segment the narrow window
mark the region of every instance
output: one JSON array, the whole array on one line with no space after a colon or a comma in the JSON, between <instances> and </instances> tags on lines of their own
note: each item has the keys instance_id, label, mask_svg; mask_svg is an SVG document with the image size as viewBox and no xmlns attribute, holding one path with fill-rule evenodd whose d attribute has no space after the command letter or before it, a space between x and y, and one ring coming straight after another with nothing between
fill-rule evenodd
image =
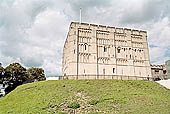
<instances>
[{"instance_id":1,"label":"narrow window","mask_svg":"<svg viewBox=\"0 0 170 114\"><path fill-rule=\"evenodd\" d=\"M130 54L130 58L131 60L131 56Z\"/></svg>"},{"instance_id":2,"label":"narrow window","mask_svg":"<svg viewBox=\"0 0 170 114\"><path fill-rule=\"evenodd\" d=\"M120 53L120 49L118 49L118 53Z\"/></svg>"},{"instance_id":3,"label":"narrow window","mask_svg":"<svg viewBox=\"0 0 170 114\"><path fill-rule=\"evenodd\" d=\"M85 49L86 51L87 47L85 44Z\"/></svg>"},{"instance_id":4,"label":"narrow window","mask_svg":"<svg viewBox=\"0 0 170 114\"><path fill-rule=\"evenodd\" d=\"M113 68L113 75L115 72L115 68Z\"/></svg>"},{"instance_id":5,"label":"narrow window","mask_svg":"<svg viewBox=\"0 0 170 114\"><path fill-rule=\"evenodd\" d=\"M74 55L75 53L75 48L74 50Z\"/></svg>"},{"instance_id":6,"label":"narrow window","mask_svg":"<svg viewBox=\"0 0 170 114\"><path fill-rule=\"evenodd\" d=\"M104 52L107 52L107 48L105 46L104 48Z\"/></svg>"},{"instance_id":7,"label":"narrow window","mask_svg":"<svg viewBox=\"0 0 170 114\"><path fill-rule=\"evenodd\" d=\"M105 74L105 69L103 69L103 74Z\"/></svg>"}]
</instances>

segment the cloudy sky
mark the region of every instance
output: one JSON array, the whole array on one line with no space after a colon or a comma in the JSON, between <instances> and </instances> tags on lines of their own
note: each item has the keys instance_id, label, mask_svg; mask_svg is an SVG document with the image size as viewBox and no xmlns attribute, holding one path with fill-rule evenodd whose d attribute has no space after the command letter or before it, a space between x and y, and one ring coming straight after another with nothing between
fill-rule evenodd
<instances>
[{"instance_id":1,"label":"cloudy sky","mask_svg":"<svg viewBox=\"0 0 170 114\"><path fill-rule=\"evenodd\" d=\"M23 66L28 67L43 67L47 76L52 76L61 75L61 66L62 50L70 22L75 21L79 21L79 8L82 7L82 14L83 22L85 22L97 24L101 24L119 27L124 27L140 29L148 31L148 38L150 49L150 55L151 63L156 64L161 64L170 58L170 0L0 0L0 61L4 67L8 65L13 62L20 62Z\"/></svg>"}]
</instances>

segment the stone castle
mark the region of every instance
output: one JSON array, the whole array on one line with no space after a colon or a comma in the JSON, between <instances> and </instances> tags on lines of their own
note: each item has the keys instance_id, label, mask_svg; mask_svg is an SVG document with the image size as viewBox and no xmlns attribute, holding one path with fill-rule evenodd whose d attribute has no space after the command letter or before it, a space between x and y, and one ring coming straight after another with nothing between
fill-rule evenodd
<instances>
[{"instance_id":1,"label":"stone castle","mask_svg":"<svg viewBox=\"0 0 170 114\"><path fill-rule=\"evenodd\" d=\"M149 56L149 52L147 38L147 31L138 30L123 28L117 28L109 26L98 25L85 23L73 22L70 25L69 31L65 42L63 50L62 67L62 76L68 76L69 79L86 79L86 76L91 79L99 79L104 76L109 79L113 75L125 76L148 77L152 77Z\"/></svg>"}]
</instances>

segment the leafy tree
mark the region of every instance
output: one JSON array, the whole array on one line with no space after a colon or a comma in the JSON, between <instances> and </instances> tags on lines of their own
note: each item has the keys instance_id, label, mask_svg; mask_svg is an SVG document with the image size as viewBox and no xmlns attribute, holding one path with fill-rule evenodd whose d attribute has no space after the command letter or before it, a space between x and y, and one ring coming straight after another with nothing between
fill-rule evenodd
<instances>
[{"instance_id":1,"label":"leafy tree","mask_svg":"<svg viewBox=\"0 0 170 114\"><path fill-rule=\"evenodd\" d=\"M4 80L8 86L5 90L7 93L11 91L17 87L19 85L21 85L25 80L26 82L26 80L28 76L26 72L26 68L22 67L19 63L13 63L11 64L5 68L5 74L4 72L5 77L4 75Z\"/></svg>"},{"instance_id":2,"label":"leafy tree","mask_svg":"<svg viewBox=\"0 0 170 114\"><path fill-rule=\"evenodd\" d=\"M46 80L44 72L45 71L41 68L32 68L34 67L30 68L27 70L29 80L35 80L39 81Z\"/></svg>"},{"instance_id":3,"label":"leafy tree","mask_svg":"<svg viewBox=\"0 0 170 114\"><path fill-rule=\"evenodd\" d=\"M5 90L6 93L8 93L14 89L18 86L26 82L27 84L27 81L30 82L30 80L34 80L41 81L46 79L45 77L44 70L41 68L29 68L28 70L18 63L13 63L11 64L4 69L0 64L0 83L3 83L8 85L8 86Z\"/></svg>"},{"instance_id":4,"label":"leafy tree","mask_svg":"<svg viewBox=\"0 0 170 114\"><path fill-rule=\"evenodd\" d=\"M5 70L1 65L1 62L0 65L0 83L3 83L4 74Z\"/></svg>"},{"instance_id":5,"label":"leafy tree","mask_svg":"<svg viewBox=\"0 0 170 114\"><path fill-rule=\"evenodd\" d=\"M170 80L170 60L169 60L165 62L166 69L167 71L168 77Z\"/></svg>"}]
</instances>

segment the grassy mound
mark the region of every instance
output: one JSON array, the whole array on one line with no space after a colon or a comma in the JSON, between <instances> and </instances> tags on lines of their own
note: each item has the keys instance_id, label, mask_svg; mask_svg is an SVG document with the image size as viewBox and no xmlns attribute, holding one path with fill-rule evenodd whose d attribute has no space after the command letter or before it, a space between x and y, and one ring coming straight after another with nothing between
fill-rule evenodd
<instances>
[{"instance_id":1,"label":"grassy mound","mask_svg":"<svg viewBox=\"0 0 170 114\"><path fill-rule=\"evenodd\" d=\"M132 81L110 80L60 80L58 81L49 81L39 82L28 84L23 85L18 87L12 92L0 100L0 114L47 114L47 113L51 114L55 113L60 114L68 114L72 113L85 114L125 114L123 113L130 114L170 114L170 91L167 89L153 82L141 81Z\"/></svg>"}]
</instances>

